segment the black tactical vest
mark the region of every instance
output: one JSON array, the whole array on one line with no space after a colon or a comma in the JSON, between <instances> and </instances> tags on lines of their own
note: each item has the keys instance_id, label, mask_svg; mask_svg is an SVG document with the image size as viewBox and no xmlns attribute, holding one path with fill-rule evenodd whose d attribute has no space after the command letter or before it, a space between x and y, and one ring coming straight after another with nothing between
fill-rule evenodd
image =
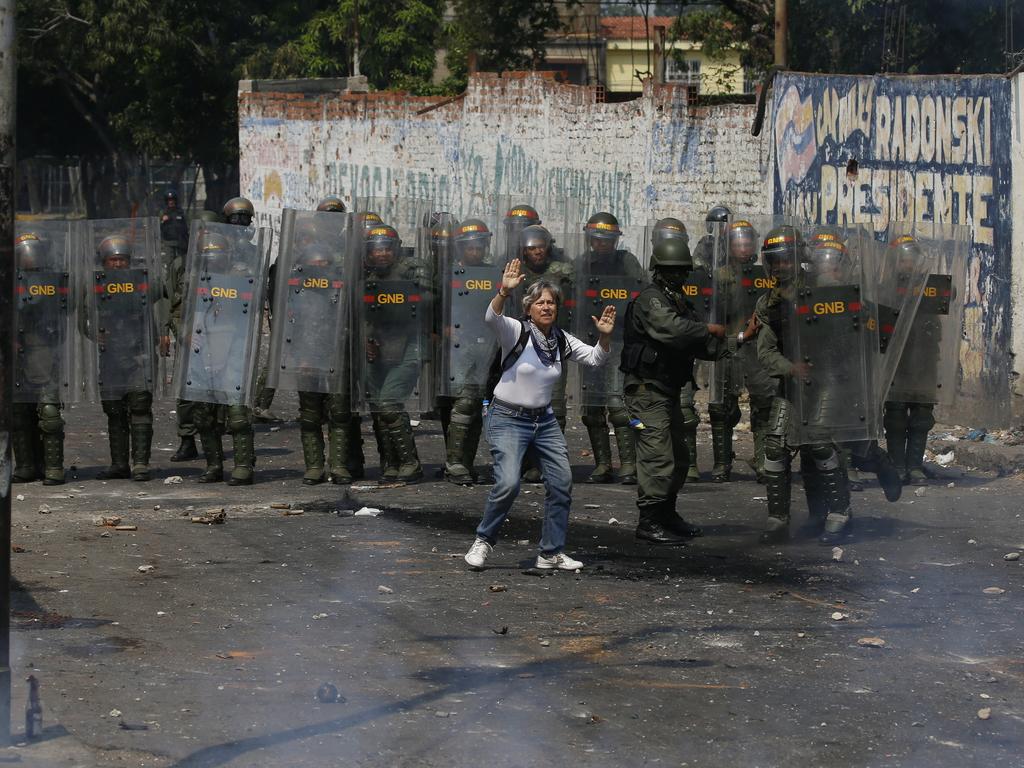
<instances>
[{"instance_id":1,"label":"black tactical vest","mask_svg":"<svg viewBox=\"0 0 1024 768\"><path fill-rule=\"evenodd\" d=\"M624 324L624 341L620 361L619 370L625 373L634 375L640 378L652 380L672 389L682 388L692 377L693 369L693 355L686 353L657 341L651 339L638 328L634 321L637 302L648 292L653 291L662 299L667 299L674 305L657 286L652 285L645 288L638 297L629 303L626 312Z\"/></svg>"}]
</instances>

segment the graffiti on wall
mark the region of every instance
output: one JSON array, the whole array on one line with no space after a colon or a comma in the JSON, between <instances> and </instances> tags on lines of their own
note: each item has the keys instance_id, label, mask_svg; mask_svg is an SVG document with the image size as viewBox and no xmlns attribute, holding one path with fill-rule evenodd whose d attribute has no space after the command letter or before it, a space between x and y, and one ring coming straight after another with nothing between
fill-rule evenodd
<instances>
[{"instance_id":1,"label":"graffiti on wall","mask_svg":"<svg viewBox=\"0 0 1024 768\"><path fill-rule=\"evenodd\" d=\"M962 348L962 392L975 403L975 415L979 420L1003 421L1009 400L1009 362L1005 353L1010 341L1011 161L1010 81L1001 77L930 77L898 78L785 74L777 78L774 88L774 142L773 205L775 212L791 214L808 221L846 226L869 225L880 235L899 222L930 221L969 226L973 235L965 313L966 344Z\"/></svg>"}]
</instances>

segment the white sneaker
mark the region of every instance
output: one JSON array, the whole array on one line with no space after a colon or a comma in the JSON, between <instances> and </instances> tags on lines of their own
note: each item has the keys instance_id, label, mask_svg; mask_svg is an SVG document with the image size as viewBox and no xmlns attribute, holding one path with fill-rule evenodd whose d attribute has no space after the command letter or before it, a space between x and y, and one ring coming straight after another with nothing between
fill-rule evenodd
<instances>
[{"instance_id":1,"label":"white sneaker","mask_svg":"<svg viewBox=\"0 0 1024 768\"><path fill-rule=\"evenodd\" d=\"M538 555L535 566L537 569L546 570L559 569L557 570L575 571L583 568L584 564L582 562L575 560L563 553L559 553L550 557L542 555Z\"/></svg>"},{"instance_id":2,"label":"white sneaker","mask_svg":"<svg viewBox=\"0 0 1024 768\"><path fill-rule=\"evenodd\" d=\"M487 541L477 538L472 545L467 553L464 557L465 562L472 568L479 569L483 567L487 559L493 548Z\"/></svg>"}]
</instances>

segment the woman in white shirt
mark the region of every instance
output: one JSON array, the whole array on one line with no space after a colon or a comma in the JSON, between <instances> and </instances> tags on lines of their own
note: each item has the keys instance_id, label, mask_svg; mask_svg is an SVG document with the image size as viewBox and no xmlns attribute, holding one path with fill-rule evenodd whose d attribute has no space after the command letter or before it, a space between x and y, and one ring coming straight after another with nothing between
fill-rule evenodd
<instances>
[{"instance_id":1,"label":"woman in white shirt","mask_svg":"<svg viewBox=\"0 0 1024 768\"><path fill-rule=\"evenodd\" d=\"M491 447L495 481L488 497L483 518L477 529L476 539L464 559L473 568L482 568L497 539L497 533L519 492L520 465L526 451L532 447L542 470L546 491L544 520L536 568L544 569L577 570L584 565L563 553L573 484L565 439L551 408L551 392L561 375L563 362L571 359L588 367L598 367L606 361L616 313L614 306L606 306L600 318L591 317L600 334L598 346L590 346L557 327L556 322L562 298L558 286L543 280L533 283L523 300L524 321L502 315L506 297L525 280L519 258L506 265L500 289L486 310L485 321L498 336L502 349L503 371L485 418L486 437Z\"/></svg>"}]
</instances>

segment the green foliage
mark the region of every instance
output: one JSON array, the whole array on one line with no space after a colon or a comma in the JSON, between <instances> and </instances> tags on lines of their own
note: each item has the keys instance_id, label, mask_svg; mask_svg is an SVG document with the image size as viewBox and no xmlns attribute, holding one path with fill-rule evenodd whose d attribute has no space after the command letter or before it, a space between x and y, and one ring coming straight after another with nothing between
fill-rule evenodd
<instances>
[{"instance_id":1,"label":"green foliage","mask_svg":"<svg viewBox=\"0 0 1024 768\"><path fill-rule=\"evenodd\" d=\"M883 44L887 23L892 31L897 28L892 12L899 4L883 0L789 0L788 69L800 71L864 74L890 69L915 74L1000 72L1004 69L1004 0L904 0L905 17L902 66L893 59L883 66ZM715 9L681 13L672 31L677 37L702 41L712 58L731 46L741 46L743 64L760 72L772 64L774 43L774 0L721 0ZM1024 10L1011 9L1018 27Z\"/></svg>"}]
</instances>

